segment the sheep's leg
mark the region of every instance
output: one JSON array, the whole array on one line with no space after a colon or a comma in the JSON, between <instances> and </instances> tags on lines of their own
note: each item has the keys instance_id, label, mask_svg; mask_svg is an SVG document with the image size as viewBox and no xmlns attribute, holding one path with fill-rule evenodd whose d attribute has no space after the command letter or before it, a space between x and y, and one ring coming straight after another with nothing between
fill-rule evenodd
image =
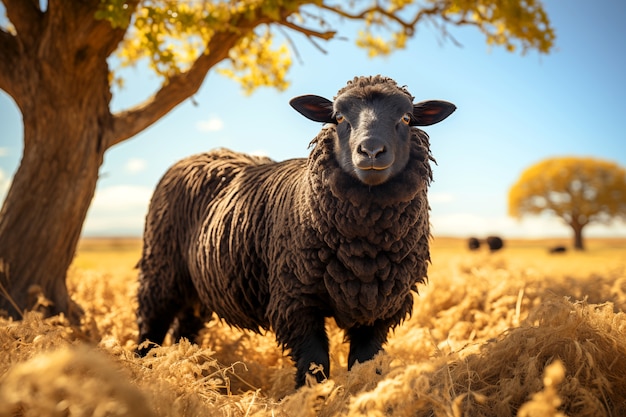
<instances>
[{"instance_id":1,"label":"sheep's leg","mask_svg":"<svg viewBox=\"0 0 626 417\"><path fill-rule=\"evenodd\" d=\"M146 276L143 271L140 274L140 286L138 292L138 302L139 306L137 312L139 331L139 337L138 344L149 341L155 344L162 343L173 321L180 310L180 304L182 300L182 296L175 289L165 285L165 283L173 280L163 279L159 276ZM137 353L142 356L145 356L153 346L153 345L138 349Z\"/></svg>"},{"instance_id":2,"label":"sheep's leg","mask_svg":"<svg viewBox=\"0 0 626 417\"><path fill-rule=\"evenodd\" d=\"M296 389L306 384L306 374L312 375L316 378L317 382L321 382L329 377L330 370L329 347L329 343L325 328L324 317L313 317L307 322L303 315L297 314L299 322L297 328L287 329L285 333L289 332L289 334L278 335L280 340L285 340L285 346L291 350L290 354L296 365ZM312 370L311 369L312 364L320 366Z\"/></svg>"},{"instance_id":3,"label":"sheep's leg","mask_svg":"<svg viewBox=\"0 0 626 417\"><path fill-rule=\"evenodd\" d=\"M151 342L150 345L138 348L137 353L141 356L145 356L154 346L162 343L176 314L176 309L171 306L167 306L164 304L160 304L158 309L152 309L147 313L145 306L140 304L140 309L138 315L139 335L138 344L140 345L147 341Z\"/></svg>"},{"instance_id":4,"label":"sheep's leg","mask_svg":"<svg viewBox=\"0 0 626 417\"><path fill-rule=\"evenodd\" d=\"M193 303L189 303L179 312L174 326L172 335L175 341L179 342L181 338L185 338L193 343L196 340L200 332L204 327L205 321L209 319L210 315L201 305L199 301Z\"/></svg>"},{"instance_id":5,"label":"sheep's leg","mask_svg":"<svg viewBox=\"0 0 626 417\"><path fill-rule=\"evenodd\" d=\"M358 326L351 328L347 331L347 338L350 342L350 347L348 359L348 369L349 371L356 362L362 363L371 359L379 352L383 350L382 345L386 342L388 329L384 326L378 325L372 326Z\"/></svg>"}]
</instances>

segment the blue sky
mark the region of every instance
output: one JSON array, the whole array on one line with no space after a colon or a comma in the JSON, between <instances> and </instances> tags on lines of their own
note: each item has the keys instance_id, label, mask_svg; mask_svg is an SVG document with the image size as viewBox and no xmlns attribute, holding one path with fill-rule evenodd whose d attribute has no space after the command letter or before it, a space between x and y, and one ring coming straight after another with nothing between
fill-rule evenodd
<instances>
[{"instance_id":1,"label":"blue sky","mask_svg":"<svg viewBox=\"0 0 626 417\"><path fill-rule=\"evenodd\" d=\"M430 190L431 220L435 237L499 234L505 237L569 237L572 232L557 219L544 216L517 221L507 216L507 191L525 168L544 158L567 155L583 155L612 160L626 167L626 138L624 132L626 85L626 1L557 0L544 2L557 36L555 51L549 55L509 53L501 49L488 47L480 32L470 28L449 28L462 47L441 39L441 35L428 24L420 27L406 49L385 58L368 59L366 52L353 46L357 28L342 23L339 34L346 39L323 44L325 55L303 38L292 33L303 62L295 60L289 75L291 86L284 92L264 88L247 97L236 83L213 72L209 74L200 91L189 100L138 136L109 150L100 171L101 178L82 234L87 235L141 235L149 198L160 177L171 164L185 156L219 147L266 154L277 160L308 156L308 144L322 126L300 116L287 103L293 95L316 94L332 98L338 89L356 75L384 74L407 86L417 100L442 99L455 103L459 109L443 123L425 128L431 137L431 149L438 163L434 168L435 180ZM4 197L22 154L22 118L9 96L0 91L0 200ZM141 102L158 87L158 79L141 67L124 70L125 88L114 92L113 110L120 110ZM626 236L626 223L617 222L609 226L588 226L586 236Z\"/></svg>"}]
</instances>

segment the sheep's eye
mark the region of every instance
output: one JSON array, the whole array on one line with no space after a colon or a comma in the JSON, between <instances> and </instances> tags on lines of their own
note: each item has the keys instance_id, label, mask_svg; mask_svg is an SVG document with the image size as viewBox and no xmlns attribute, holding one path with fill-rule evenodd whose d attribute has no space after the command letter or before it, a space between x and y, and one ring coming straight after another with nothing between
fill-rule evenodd
<instances>
[{"instance_id":1,"label":"sheep's eye","mask_svg":"<svg viewBox=\"0 0 626 417\"><path fill-rule=\"evenodd\" d=\"M342 123L345 119L345 118L341 113L337 113L335 117L335 118L337 122L338 123Z\"/></svg>"},{"instance_id":2,"label":"sheep's eye","mask_svg":"<svg viewBox=\"0 0 626 417\"><path fill-rule=\"evenodd\" d=\"M409 125L411 118L410 114L407 113L403 115L401 119L402 123L406 124L404 125Z\"/></svg>"}]
</instances>

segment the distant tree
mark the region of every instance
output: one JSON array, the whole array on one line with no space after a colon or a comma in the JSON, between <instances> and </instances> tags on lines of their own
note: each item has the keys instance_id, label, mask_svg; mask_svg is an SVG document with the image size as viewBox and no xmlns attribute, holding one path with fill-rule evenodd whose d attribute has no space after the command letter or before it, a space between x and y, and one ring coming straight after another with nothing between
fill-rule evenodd
<instances>
[{"instance_id":1,"label":"distant tree","mask_svg":"<svg viewBox=\"0 0 626 417\"><path fill-rule=\"evenodd\" d=\"M509 214L519 218L526 215L535 215L543 213L550 213L561 218L574 231L574 248L584 250L583 228L590 223L608 223L617 218L626 219L626 169L612 162L593 158L562 157L544 160L526 169L509 191L508 200Z\"/></svg>"},{"instance_id":2,"label":"distant tree","mask_svg":"<svg viewBox=\"0 0 626 417\"><path fill-rule=\"evenodd\" d=\"M426 20L440 30L444 39L453 39L447 31L448 26L473 26L485 35L488 44L500 45L510 50L549 52L553 46L554 34L540 0L481 0L476 2L389 0L366 2L326 2L319 0L231 0L227 1L171 0L1 0L7 13L0 26L0 88L13 98L23 116L24 130L23 156L0 212L0 308L17 318L42 295L51 302L47 314L63 312L75 318L80 309L72 307L65 280L98 179L98 172L106 150L144 130L198 90L209 70L224 61L229 65L221 69L222 73L237 80L248 93L260 86L287 87L286 74L291 61L289 50L294 48L293 34L302 35L312 42L332 39L342 21L358 21L364 24L356 42L372 55L389 52L404 47L407 39L415 34L418 25ZM115 52L124 66L144 61L164 80L160 89L138 106L115 113L111 112L112 87L117 81L107 61ZM288 44L277 46L273 43L275 31L279 31Z\"/></svg>"}]
</instances>

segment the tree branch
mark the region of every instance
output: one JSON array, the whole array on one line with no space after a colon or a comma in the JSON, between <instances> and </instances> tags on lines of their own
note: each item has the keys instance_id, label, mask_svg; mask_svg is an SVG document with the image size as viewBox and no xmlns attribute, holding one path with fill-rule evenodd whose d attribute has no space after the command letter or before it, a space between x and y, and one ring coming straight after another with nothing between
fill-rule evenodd
<instances>
[{"instance_id":1,"label":"tree branch","mask_svg":"<svg viewBox=\"0 0 626 417\"><path fill-rule=\"evenodd\" d=\"M155 94L143 103L132 109L114 115L112 129L105 133L104 142L107 148L118 144L140 132L156 122L174 108L199 90L209 70L228 56L229 51L239 40L243 36L241 31L216 33L211 39L207 48L207 52L198 57L189 70L183 73L172 76Z\"/></svg>"},{"instance_id":2,"label":"tree branch","mask_svg":"<svg viewBox=\"0 0 626 417\"><path fill-rule=\"evenodd\" d=\"M409 24L394 14L389 12L377 4L358 13L349 13L337 6L329 6L323 3L319 8L329 11L349 20L364 20L367 16L371 14L376 13L380 14L389 19L399 24L405 28L409 27Z\"/></svg>"},{"instance_id":3,"label":"tree branch","mask_svg":"<svg viewBox=\"0 0 626 417\"><path fill-rule=\"evenodd\" d=\"M374 14L378 14L400 25L408 35L412 35L415 31L415 27L424 17L436 15L439 16L443 16L443 8L436 4L429 8L421 8L410 21L402 19L399 15L392 11L387 10L377 4L374 6L363 10L357 13L350 13L336 6L330 6L323 4L319 8L329 11L347 19L354 20L362 20L366 19L368 15Z\"/></svg>"},{"instance_id":4,"label":"tree branch","mask_svg":"<svg viewBox=\"0 0 626 417\"><path fill-rule=\"evenodd\" d=\"M487 35L488 33L481 24L476 21L466 19L465 16L463 16L457 19L452 19L448 16L442 13L440 16L444 22L449 23L455 26L473 26L477 28L483 34ZM477 15L481 16L480 12L476 11ZM487 20L485 19L481 18L482 21Z\"/></svg>"},{"instance_id":5,"label":"tree branch","mask_svg":"<svg viewBox=\"0 0 626 417\"><path fill-rule=\"evenodd\" d=\"M277 23L295 31L299 32L303 34L308 38L317 38L325 40L330 40L336 35L337 31L330 31L322 32L309 29L302 27L291 22L285 20Z\"/></svg>"},{"instance_id":6,"label":"tree branch","mask_svg":"<svg viewBox=\"0 0 626 417\"><path fill-rule=\"evenodd\" d=\"M97 19L95 16L100 6L100 1L97 0L89 5L83 12L84 18L79 19L79 23L76 29L76 38L87 44L96 44L98 50L101 50L106 57L115 51L128 29L124 27L116 27L107 19ZM125 4L131 11L136 9L140 0L126 0ZM132 13L129 13L129 20Z\"/></svg>"},{"instance_id":7,"label":"tree branch","mask_svg":"<svg viewBox=\"0 0 626 417\"><path fill-rule=\"evenodd\" d=\"M399 16L398 12L385 9L378 4L374 6L357 13L350 13L342 9L338 6L321 5L320 8L338 15L344 18L352 20L363 20L372 14L378 14L384 18L399 25L403 29L405 34L409 36L413 36L417 26L423 19L428 18L441 33L444 39L448 39L458 46L462 46L460 42L453 37L447 30L445 25L449 24L453 26L473 26L486 35L490 33L477 21L467 19L466 12L456 18L452 18L446 11L448 7L447 1L442 3L434 3L431 7L425 8L420 7L419 9L411 19L403 19ZM480 16L483 21L488 20L475 8L471 11ZM439 18L443 23L439 24L435 18Z\"/></svg>"},{"instance_id":8,"label":"tree branch","mask_svg":"<svg viewBox=\"0 0 626 417\"><path fill-rule=\"evenodd\" d=\"M327 41L335 37L337 31L332 31L320 32L305 28L288 21L286 19L276 24L293 30L300 33L304 34L314 47L318 49L321 53L325 54L328 52L322 48L315 40L317 38ZM297 48L287 33L285 33L286 38L291 45L295 53L297 58L301 61Z\"/></svg>"},{"instance_id":9,"label":"tree branch","mask_svg":"<svg viewBox=\"0 0 626 417\"><path fill-rule=\"evenodd\" d=\"M42 18L43 14L40 8L38 0L2 0L5 6L7 18L15 27L17 32L22 36L22 32L27 32L27 29Z\"/></svg>"},{"instance_id":10,"label":"tree branch","mask_svg":"<svg viewBox=\"0 0 626 417\"><path fill-rule=\"evenodd\" d=\"M0 29L0 89L5 91L11 96L15 98L15 94L16 78L20 72L19 69L19 65L15 65L19 60L19 49L17 41L13 35L5 31Z\"/></svg>"}]
</instances>

